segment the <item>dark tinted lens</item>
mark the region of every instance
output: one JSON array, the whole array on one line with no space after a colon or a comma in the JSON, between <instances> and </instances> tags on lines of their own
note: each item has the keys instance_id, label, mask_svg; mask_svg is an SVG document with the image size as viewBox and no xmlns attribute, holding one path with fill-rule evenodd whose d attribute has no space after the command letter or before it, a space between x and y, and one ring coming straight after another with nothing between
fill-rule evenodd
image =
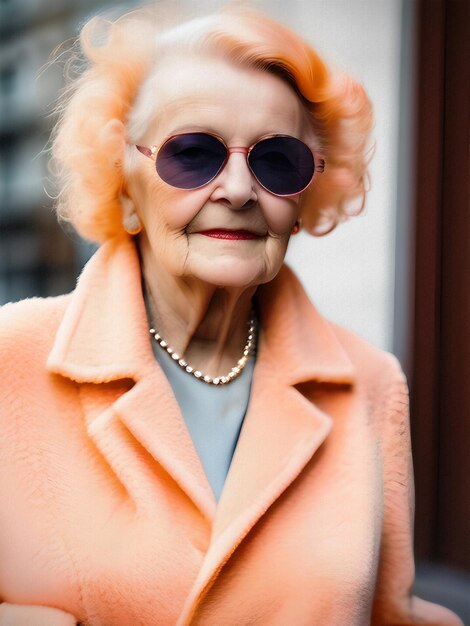
<instances>
[{"instance_id":1,"label":"dark tinted lens","mask_svg":"<svg viewBox=\"0 0 470 626\"><path fill-rule=\"evenodd\" d=\"M301 141L293 137L270 137L257 143L250 153L249 158L250 167L261 184L272 193L280 195L286 195L298 193L304 189L311 181L314 171L314 159L311 150Z\"/></svg>"},{"instance_id":2,"label":"dark tinted lens","mask_svg":"<svg viewBox=\"0 0 470 626\"><path fill-rule=\"evenodd\" d=\"M226 157L226 150L224 145L216 138L210 135L202 133L188 133L173 137L164 143L157 156L156 163L156 169L161 179L172 186L184 189L194 189L207 183L216 176Z\"/></svg>"}]
</instances>

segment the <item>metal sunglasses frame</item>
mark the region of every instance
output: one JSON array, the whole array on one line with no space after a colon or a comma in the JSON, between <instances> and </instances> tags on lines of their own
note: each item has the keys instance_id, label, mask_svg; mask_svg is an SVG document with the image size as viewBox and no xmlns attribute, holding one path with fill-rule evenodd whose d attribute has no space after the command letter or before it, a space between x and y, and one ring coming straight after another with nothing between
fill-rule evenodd
<instances>
[{"instance_id":1,"label":"metal sunglasses frame","mask_svg":"<svg viewBox=\"0 0 470 626\"><path fill-rule=\"evenodd\" d=\"M146 147L135 144L136 148L147 157L152 159L156 163L159 153L166 144L173 139L181 136L198 134L211 136L218 140L226 149L226 157L217 172L206 182L195 187L187 188L182 188L166 183L178 189L184 189L188 191L202 188L211 182L221 173L228 161L231 153L241 153L246 155L246 162L249 169L252 174L261 187L273 195L280 197L288 197L298 195L307 189L313 181L316 173L322 173L325 168L325 159L316 155L307 144L303 142L312 155L314 166L312 176L307 184L301 190L294 193L286 194L281 194L275 193L269 189L261 182L253 171L248 160L251 152L255 146L261 142L271 138L284 137L298 139L289 135L281 134L271 134L260 137L256 142L249 147L239 146L228 147L222 137L214 133L202 131L189 131L182 133L177 133L172 135L163 141L160 147L153 145L150 147Z\"/></svg>"}]
</instances>

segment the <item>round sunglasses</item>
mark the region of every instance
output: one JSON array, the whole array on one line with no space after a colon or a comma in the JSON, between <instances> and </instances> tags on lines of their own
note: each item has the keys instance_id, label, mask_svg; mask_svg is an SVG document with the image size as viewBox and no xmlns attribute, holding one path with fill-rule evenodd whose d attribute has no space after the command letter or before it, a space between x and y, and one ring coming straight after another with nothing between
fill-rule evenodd
<instances>
[{"instance_id":1,"label":"round sunglasses","mask_svg":"<svg viewBox=\"0 0 470 626\"><path fill-rule=\"evenodd\" d=\"M263 137L249 147L228 147L221 137L207 132L188 132L174 135L165 140L159 149L155 145L150 148L136 145L139 151L155 161L156 171L162 180L173 187L189 190L195 190L211 182L222 170L226 164L231 153L245 153L248 167L260 185L269 192L277 196L291 196L302 192L309 186L316 172L324 172L325 160L320 158L316 161L310 148L303 141L288 135L276 134Z\"/></svg>"}]
</instances>

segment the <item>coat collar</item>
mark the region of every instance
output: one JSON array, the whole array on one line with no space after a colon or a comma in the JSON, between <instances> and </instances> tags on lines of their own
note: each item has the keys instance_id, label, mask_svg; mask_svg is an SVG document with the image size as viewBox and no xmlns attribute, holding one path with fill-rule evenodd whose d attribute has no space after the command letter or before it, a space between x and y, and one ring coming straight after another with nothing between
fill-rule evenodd
<instances>
[{"instance_id":1,"label":"coat collar","mask_svg":"<svg viewBox=\"0 0 470 626\"><path fill-rule=\"evenodd\" d=\"M139 258L133 242L129 240L114 239L101 246L84 267L58 330L47 364L50 371L81 383L100 383L129 378L138 382L153 365L154 359L149 341L148 323L142 294Z\"/></svg>"},{"instance_id":2,"label":"coat collar","mask_svg":"<svg viewBox=\"0 0 470 626\"><path fill-rule=\"evenodd\" d=\"M149 339L148 324L142 293L139 257L132 240L115 239L104 244L85 266L59 328L48 361L48 369L78 382L99 383L128 378L140 381L155 364ZM257 295L262 332L260 338L280 377L290 385L312 380L335 383L353 383L355 369L328 322L321 316L309 300L299 281L288 266L284 265L276 278L269 283L259 287Z\"/></svg>"}]
</instances>

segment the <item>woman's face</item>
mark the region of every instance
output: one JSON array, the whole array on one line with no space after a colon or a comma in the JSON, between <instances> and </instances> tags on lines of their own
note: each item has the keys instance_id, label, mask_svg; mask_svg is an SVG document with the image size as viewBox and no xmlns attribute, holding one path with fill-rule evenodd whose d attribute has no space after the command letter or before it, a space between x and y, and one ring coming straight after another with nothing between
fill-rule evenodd
<instances>
[{"instance_id":1,"label":"woman's face","mask_svg":"<svg viewBox=\"0 0 470 626\"><path fill-rule=\"evenodd\" d=\"M139 243L146 272L168 272L174 276L198 279L217 286L247 287L267 282L277 274L283 261L292 229L298 216L300 195L279 198L262 188L250 172L244 153L231 153L227 163L217 177L208 184L196 190L175 189L162 181L156 172L154 162L134 149L133 166L128 179L126 192L143 225ZM177 57L164 63L154 76L155 110L153 121L140 141L141 145L159 147L170 135L191 131L207 131L222 137L228 146L250 146L264 135L275 133L288 134L307 141L306 117L302 105L292 89L281 79L258 69L242 68L218 59L196 58L190 59ZM247 231L253 234L253 238L232 239L233 231ZM222 238L213 231L228 231L228 238Z\"/></svg>"}]
</instances>

